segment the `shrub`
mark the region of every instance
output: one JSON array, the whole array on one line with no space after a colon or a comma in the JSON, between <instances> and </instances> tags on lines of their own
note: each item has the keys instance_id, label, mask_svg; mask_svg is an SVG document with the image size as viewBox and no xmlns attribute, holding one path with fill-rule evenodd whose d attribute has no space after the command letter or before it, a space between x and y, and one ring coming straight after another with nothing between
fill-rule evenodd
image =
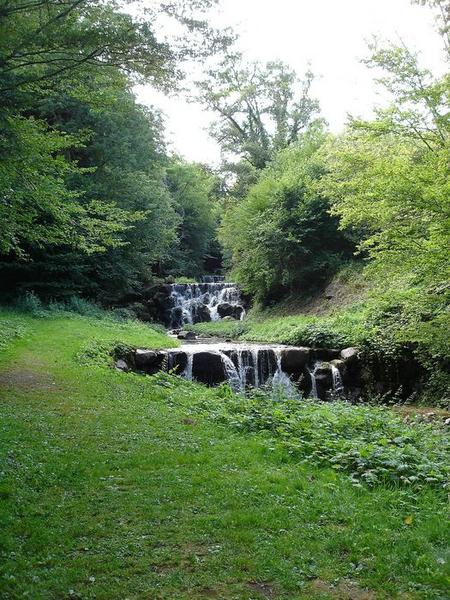
<instances>
[{"instance_id":1,"label":"shrub","mask_svg":"<svg viewBox=\"0 0 450 600\"><path fill-rule=\"evenodd\" d=\"M343 401L324 403L318 401L291 399L256 389L250 396L231 394L224 388L217 392L220 396L220 402L200 401L200 409L206 412L215 420L245 431L267 431L280 440L292 455L300 459L348 473L352 482L357 485L364 483L372 485L384 483L420 488L426 485L445 487L448 481L450 458L448 437L442 426L418 422L406 423L401 417L384 407L368 405L352 405Z\"/></svg>"}]
</instances>

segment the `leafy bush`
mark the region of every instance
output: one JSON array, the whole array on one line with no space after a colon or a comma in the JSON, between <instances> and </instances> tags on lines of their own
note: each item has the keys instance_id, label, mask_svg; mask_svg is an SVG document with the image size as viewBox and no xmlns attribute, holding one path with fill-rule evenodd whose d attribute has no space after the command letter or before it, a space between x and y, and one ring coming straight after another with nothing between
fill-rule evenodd
<instances>
[{"instance_id":1,"label":"leafy bush","mask_svg":"<svg viewBox=\"0 0 450 600\"><path fill-rule=\"evenodd\" d=\"M34 292L28 292L16 301L16 308L21 312L32 315L36 317L42 317L46 316L46 310L44 306L39 297L34 294Z\"/></svg>"},{"instance_id":2,"label":"leafy bush","mask_svg":"<svg viewBox=\"0 0 450 600\"><path fill-rule=\"evenodd\" d=\"M24 322L13 319L0 319L0 350L3 350L13 340L17 338L23 337L27 329L27 327Z\"/></svg>"},{"instance_id":3,"label":"leafy bush","mask_svg":"<svg viewBox=\"0 0 450 600\"><path fill-rule=\"evenodd\" d=\"M445 431L438 426L419 422L407 423L387 408L368 405L352 405L343 401L323 403L317 401L292 399L272 395L261 390L255 390L251 396L234 395L225 387L218 391L220 402L207 400L200 401L200 408L215 420L245 431L267 431L280 440L292 455L301 459L348 473L352 481L357 485L364 483L371 485L388 483L403 486L422 487L426 485L445 487L448 481L450 458L449 439Z\"/></svg>"}]
</instances>

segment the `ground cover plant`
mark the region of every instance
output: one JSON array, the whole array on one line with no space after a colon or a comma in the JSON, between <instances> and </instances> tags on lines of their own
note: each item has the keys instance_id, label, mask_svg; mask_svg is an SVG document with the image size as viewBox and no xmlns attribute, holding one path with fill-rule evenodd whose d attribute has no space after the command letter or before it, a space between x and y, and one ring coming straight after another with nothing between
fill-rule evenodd
<instances>
[{"instance_id":1,"label":"ground cover plant","mask_svg":"<svg viewBox=\"0 0 450 600\"><path fill-rule=\"evenodd\" d=\"M2 310L1 321L22 323L28 333L12 340L0 356L1 404L1 596L5 598L234 598L245 599L266 598L305 599L318 598L441 598L445 597L446 497L438 482L420 478L406 485L381 477L370 485L348 480L354 465L345 465L346 457L336 460L344 469L332 469L333 439L359 447L369 448L371 435L382 448L382 434L388 437L387 446L403 452L410 445L424 451L424 461L438 458L439 428L412 429L380 409L309 404L303 420L289 405L255 397L247 403L223 389L208 389L169 375L147 377L115 371L109 364L95 361L85 364L78 358L91 342L119 340L135 346L160 347L173 341L145 325L69 314L40 317ZM302 435L304 448L289 448L299 430L310 436ZM314 451L324 454L325 461L313 459ZM396 434L402 441L390 440Z\"/></svg>"}]
</instances>

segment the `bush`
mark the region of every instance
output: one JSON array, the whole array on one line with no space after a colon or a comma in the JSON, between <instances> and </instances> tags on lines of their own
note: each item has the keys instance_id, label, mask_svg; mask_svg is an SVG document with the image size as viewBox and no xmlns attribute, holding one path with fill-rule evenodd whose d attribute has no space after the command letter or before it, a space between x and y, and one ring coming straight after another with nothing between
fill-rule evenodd
<instances>
[{"instance_id":1,"label":"bush","mask_svg":"<svg viewBox=\"0 0 450 600\"><path fill-rule=\"evenodd\" d=\"M0 350L5 349L9 343L13 340L17 338L23 337L27 329L27 327L24 322L13 319L0 319Z\"/></svg>"},{"instance_id":2,"label":"bush","mask_svg":"<svg viewBox=\"0 0 450 600\"><path fill-rule=\"evenodd\" d=\"M30 314L36 317L42 317L46 316L46 310L44 306L39 297L34 294L34 292L27 292L26 294L18 299L15 306L19 311L28 314Z\"/></svg>"},{"instance_id":3,"label":"bush","mask_svg":"<svg viewBox=\"0 0 450 600\"><path fill-rule=\"evenodd\" d=\"M200 401L200 409L206 412L215 420L245 431L267 431L280 440L292 455L300 459L348 473L353 484L392 484L419 488L428 485L444 487L448 484L450 451L449 439L443 427L419 422L408 423L385 407L366 405L352 405L343 401L329 403L285 398L278 393L276 397L262 390L256 390L248 396L230 394L225 388L218 391L221 402Z\"/></svg>"}]
</instances>

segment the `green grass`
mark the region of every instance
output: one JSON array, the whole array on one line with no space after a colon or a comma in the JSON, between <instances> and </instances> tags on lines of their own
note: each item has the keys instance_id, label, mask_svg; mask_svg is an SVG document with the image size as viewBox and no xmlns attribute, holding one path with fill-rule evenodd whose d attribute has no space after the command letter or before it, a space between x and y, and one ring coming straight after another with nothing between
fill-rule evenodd
<instances>
[{"instance_id":1,"label":"green grass","mask_svg":"<svg viewBox=\"0 0 450 600\"><path fill-rule=\"evenodd\" d=\"M244 340L324 347L341 347L355 345L366 339L369 334L365 323L366 309L365 304L359 304L345 309L333 315L323 316L303 315L299 314L287 316L272 314L275 312L252 310L244 321L222 321L206 323L201 323L187 327L200 334L234 338Z\"/></svg>"},{"instance_id":2,"label":"green grass","mask_svg":"<svg viewBox=\"0 0 450 600\"><path fill-rule=\"evenodd\" d=\"M166 376L152 378L118 372L101 364L82 365L79 358L93 344L109 344L118 340L135 346L162 347L174 342L144 325L70 315L41 318L3 312L0 321L20 324L20 336L12 335L0 356L0 532L0 597L7 599L183 599L209 598L240 599L277 598L295 600L338 598L445 598L448 588L444 565L447 539L445 494L430 485L400 489L397 485L354 486L344 474L291 453L280 435L266 427L243 427L224 390L211 390ZM227 419L217 418L222 406ZM343 435L352 436L351 428Z\"/></svg>"}]
</instances>

